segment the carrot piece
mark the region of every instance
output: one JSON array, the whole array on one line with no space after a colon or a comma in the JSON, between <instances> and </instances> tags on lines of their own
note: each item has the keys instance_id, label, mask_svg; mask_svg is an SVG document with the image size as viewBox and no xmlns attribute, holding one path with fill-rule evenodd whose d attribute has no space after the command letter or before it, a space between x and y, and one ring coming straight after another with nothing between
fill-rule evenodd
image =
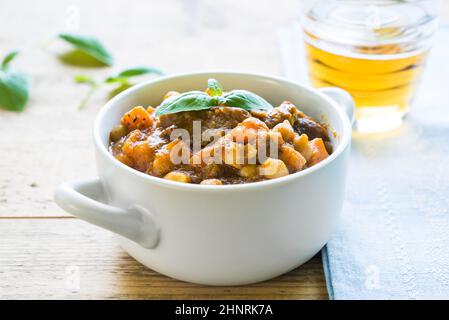
<instances>
[{"instance_id":1,"label":"carrot piece","mask_svg":"<svg viewBox=\"0 0 449 320\"><path fill-rule=\"evenodd\" d=\"M124 155L131 159L133 166L136 170L142 171L146 171L150 164L154 156L154 149L144 138L143 134L138 130L134 130L129 134L122 147L122 151Z\"/></svg>"},{"instance_id":2,"label":"carrot piece","mask_svg":"<svg viewBox=\"0 0 449 320\"><path fill-rule=\"evenodd\" d=\"M137 129L142 130L147 128L152 125L153 121L150 117L150 115L142 106L138 106L125 113L121 120L121 124L126 127L127 130L130 131Z\"/></svg>"},{"instance_id":3,"label":"carrot piece","mask_svg":"<svg viewBox=\"0 0 449 320\"><path fill-rule=\"evenodd\" d=\"M314 165L322 161L328 157L329 155L325 147L323 140L320 138L316 138L309 142L309 144L312 150L312 153L308 163L309 167Z\"/></svg>"}]
</instances>

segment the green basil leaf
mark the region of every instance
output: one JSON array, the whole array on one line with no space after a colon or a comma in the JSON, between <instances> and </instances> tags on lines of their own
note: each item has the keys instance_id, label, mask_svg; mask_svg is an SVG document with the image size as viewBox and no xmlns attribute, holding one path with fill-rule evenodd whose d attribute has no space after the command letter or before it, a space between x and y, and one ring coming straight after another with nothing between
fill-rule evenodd
<instances>
[{"instance_id":1,"label":"green basil leaf","mask_svg":"<svg viewBox=\"0 0 449 320\"><path fill-rule=\"evenodd\" d=\"M211 96L222 96L223 94L223 90L221 84L215 79L208 79L208 88L207 93Z\"/></svg>"},{"instance_id":2,"label":"green basil leaf","mask_svg":"<svg viewBox=\"0 0 449 320\"><path fill-rule=\"evenodd\" d=\"M80 50L98 60L106 65L112 65L114 61L112 56L99 40L93 37L89 36L82 35L70 33L59 33L58 37L74 46L75 48Z\"/></svg>"},{"instance_id":3,"label":"green basil leaf","mask_svg":"<svg viewBox=\"0 0 449 320\"><path fill-rule=\"evenodd\" d=\"M224 95L224 100L223 104L227 106L241 108L247 110L269 110L274 107L264 99L254 93L244 90L234 90L229 92Z\"/></svg>"},{"instance_id":4,"label":"green basil leaf","mask_svg":"<svg viewBox=\"0 0 449 320\"><path fill-rule=\"evenodd\" d=\"M268 110L274 108L268 102L259 96L251 92L244 90L234 90L223 95L222 97L223 91L221 85L214 79L209 79L207 93L200 91L193 91L187 92L166 100L159 106L156 112L157 116L187 111L202 110L210 109L215 106L226 106L240 108L247 110Z\"/></svg>"},{"instance_id":5,"label":"green basil leaf","mask_svg":"<svg viewBox=\"0 0 449 320\"><path fill-rule=\"evenodd\" d=\"M112 76L114 77L109 77L105 79L105 83L126 83L128 79L127 77L120 77Z\"/></svg>"},{"instance_id":6,"label":"green basil leaf","mask_svg":"<svg viewBox=\"0 0 449 320\"><path fill-rule=\"evenodd\" d=\"M25 74L15 71L5 70L0 70L0 107L8 110L15 111L22 111L25 107L29 97L29 83L28 78Z\"/></svg>"},{"instance_id":7,"label":"green basil leaf","mask_svg":"<svg viewBox=\"0 0 449 320\"><path fill-rule=\"evenodd\" d=\"M162 104L157 108L156 115L158 116L167 114L171 114L180 112L189 111L204 110L209 109L214 105L212 97L205 93L200 91L190 91L168 99L162 102Z\"/></svg>"},{"instance_id":8,"label":"green basil leaf","mask_svg":"<svg viewBox=\"0 0 449 320\"><path fill-rule=\"evenodd\" d=\"M19 51L14 50L7 54L3 60L1 66L2 69L5 70L8 68L10 62L18 55Z\"/></svg>"},{"instance_id":9,"label":"green basil leaf","mask_svg":"<svg viewBox=\"0 0 449 320\"><path fill-rule=\"evenodd\" d=\"M90 76L80 75L78 75L74 77L75 82L82 84L88 84L92 85L96 83L95 82Z\"/></svg>"}]
</instances>

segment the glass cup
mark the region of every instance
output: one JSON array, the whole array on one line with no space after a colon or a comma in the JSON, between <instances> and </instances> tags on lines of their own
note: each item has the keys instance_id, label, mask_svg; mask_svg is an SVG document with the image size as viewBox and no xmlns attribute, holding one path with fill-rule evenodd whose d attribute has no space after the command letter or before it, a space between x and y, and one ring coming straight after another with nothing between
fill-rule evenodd
<instances>
[{"instance_id":1,"label":"glass cup","mask_svg":"<svg viewBox=\"0 0 449 320\"><path fill-rule=\"evenodd\" d=\"M302 19L310 81L312 85L317 87L336 86L344 89L352 95L356 104L356 116L355 129L360 132L371 133L388 131L400 126L414 98L429 50L432 37L436 28L437 0L316 0L311 2Z\"/></svg>"}]
</instances>

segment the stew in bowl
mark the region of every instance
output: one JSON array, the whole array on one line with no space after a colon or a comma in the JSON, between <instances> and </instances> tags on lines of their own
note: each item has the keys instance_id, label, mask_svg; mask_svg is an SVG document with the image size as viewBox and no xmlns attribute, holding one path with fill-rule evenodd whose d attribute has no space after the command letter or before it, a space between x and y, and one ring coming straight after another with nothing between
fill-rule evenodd
<instances>
[{"instance_id":1,"label":"stew in bowl","mask_svg":"<svg viewBox=\"0 0 449 320\"><path fill-rule=\"evenodd\" d=\"M243 90L233 90L225 93L216 79L209 79L206 91L190 91L182 93L170 91L165 95L159 106L135 106L123 115L119 124L110 131L109 151L116 159L130 167L153 176L184 183L216 185L248 183L278 178L307 169L328 157L333 151L326 126L302 112L298 106L289 101L284 101L278 106L274 107L261 97L249 91Z\"/></svg>"}]
</instances>

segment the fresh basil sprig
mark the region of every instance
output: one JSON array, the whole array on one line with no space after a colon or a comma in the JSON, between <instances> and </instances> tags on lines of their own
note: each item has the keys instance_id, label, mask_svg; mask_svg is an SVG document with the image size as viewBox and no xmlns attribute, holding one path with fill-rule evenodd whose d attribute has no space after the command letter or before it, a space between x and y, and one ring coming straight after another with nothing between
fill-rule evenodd
<instances>
[{"instance_id":1,"label":"fresh basil sprig","mask_svg":"<svg viewBox=\"0 0 449 320\"><path fill-rule=\"evenodd\" d=\"M0 107L12 111L22 111L25 107L29 97L29 83L28 76L21 72L14 70L9 66L11 62L17 55L19 51L13 51L6 55L1 64L0 71Z\"/></svg>"},{"instance_id":2,"label":"fresh basil sprig","mask_svg":"<svg viewBox=\"0 0 449 320\"><path fill-rule=\"evenodd\" d=\"M206 92L198 91L189 91L163 101L161 105L157 108L156 115L162 115L188 111L206 110L216 106L226 106L240 108L247 110L268 110L274 107L266 101L266 100L252 92L244 90L233 90L223 94L223 90L222 87L218 81L214 79L208 79L208 88Z\"/></svg>"},{"instance_id":3,"label":"fresh basil sprig","mask_svg":"<svg viewBox=\"0 0 449 320\"><path fill-rule=\"evenodd\" d=\"M222 96L223 94L223 90L221 84L215 79L209 79L208 82L208 86L207 93L211 96Z\"/></svg>"},{"instance_id":4,"label":"fresh basil sprig","mask_svg":"<svg viewBox=\"0 0 449 320\"><path fill-rule=\"evenodd\" d=\"M96 81L92 78L88 76L80 75L78 75L74 77L75 82L81 84L85 84L89 86L89 90L83 98L80 103L78 107L79 110L83 109L87 104L88 101L94 93L100 86L101 84Z\"/></svg>"},{"instance_id":5,"label":"fresh basil sprig","mask_svg":"<svg viewBox=\"0 0 449 320\"><path fill-rule=\"evenodd\" d=\"M120 84L113 91L114 94L112 96L132 86L133 84L130 80L135 77L150 74L163 75L163 72L156 68L150 67L140 66L123 70L115 75L106 77L103 81L98 81L88 76L82 75L78 75L74 77L75 82L88 85L90 88L86 95L82 100L79 105L79 109L83 109L94 92L104 84Z\"/></svg>"},{"instance_id":6,"label":"fresh basil sprig","mask_svg":"<svg viewBox=\"0 0 449 320\"><path fill-rule=\"evenodd\" d=\"M90 36L83 35L71 33L59 33L58 37L72 45L77 49L94 58L104 64L109 66L114 64L114 60L110 53L97 38Z\"/></svg>"},{"instance_id":7,"label":"fresh basil sprig","mask_svg":"<svg viewBox=\"0 0 449 320\"><path fill-rule=\"evenodd\" d=\"M156 115L170 114L175 113L186 111L195 111L209 109L215 104L212 97L205 93L200 91L190 91L181 94L172 98L165 100L157 109Z\"/></svg>"},{"instance_id":8,"label":"fresh basil sprig","mask_svg":"<svg viewBox=\"0 0 449 320\"><path fill-rule=\"evenodd\" d=\"M9 52L4 58L1 65L1 68L5 70L6 69L7 69L10 63L19 53L20 52L16 50L12 50L14 51Z\"/></svg>"}]
</instances>

